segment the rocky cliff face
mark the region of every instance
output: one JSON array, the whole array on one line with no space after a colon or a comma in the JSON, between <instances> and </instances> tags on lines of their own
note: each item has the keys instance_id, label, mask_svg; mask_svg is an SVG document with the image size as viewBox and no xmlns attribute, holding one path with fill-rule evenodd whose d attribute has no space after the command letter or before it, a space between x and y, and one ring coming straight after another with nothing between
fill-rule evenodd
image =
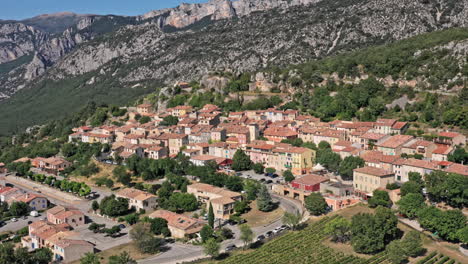
<instances>
[{"instance_id":1,"label":"rocky cliff face","mask_svg":"<svg viewBox=\"0 0 468 264\"><path fill-rule=\"evenodd\" d=\"M225 0L210 0L209 2L201 4L182 4L176 8L152 11L141 16L140 19L145 20L153 18L158 19L158 24L161 26L171 26L177 28L183 28L195 23L207 17L214 21L229 18L246 16L254 12L264 11L276 8L280 8L285 9L293 6L304 5L318 2L322 0L239 0L235 1Z\"/></svg>"},{"instance_id":2,"label":"rocky cliff face","mask_svg":"<svg viewBox=\"0 0 468 264\"><path fill-rule=\"evenodd\" d=\"M3 66L7 71L0 71L0 98L12 95L19 89L27 86L34 88L38 80L60 80L92 74L84 83L96 85L106 78L118 81L120 85L131 87L136 84L153 81L170 83L175 81L196 79L210 72L228 70L233 72L252 71L269 66L296 63L374 44L382 44L427 32L453 27L468 27L468 0L345 0L212 0L204 4L183 4L177 8L154 11L136 18L83 16L71 27L58 34L49 33L19 22L0 22L0 70Z\"/></svg>"},{"instance_id":3,"label":"rocky cliff face","mask_svg":"<svg viewBox=\"0 0 468 264\"><path fill-rule=\"evenodd\" d=\"M257 9L264 3L265 8L279 7L288 2L287 8L274 8L269 11L252 13L240 19L236 18L216 22L197 30L185 30L169 33L161 29L160 21L122 28L106 41L86 44L59 63L53 73L54 78L63 78L80 75L101 69L107 72L115 72L115 65L127 65L124 69L120 69L118 76L120 83L130 84L148 80L162 80L168 82L196 78L212 71L220 71L229 70L233 72L252 71L269 66L303 62L310 59L317 58L373 44L379 44L405 38L426 32L452 27L468 26L468 1L441 1L437 2L404 0L360 0L348 1L332 0L315 2L311 1L256 1L256 5L249 5L255 1L240 0L235 2L223 1L212 1L205 5L185 5L170 11L165 21L171 25L180 27L199 19L199 14L219 14L219 17L228 17L232 12L245 14ZM182 17L179 12L192 13Z\"/></svg>"}]
</instances>

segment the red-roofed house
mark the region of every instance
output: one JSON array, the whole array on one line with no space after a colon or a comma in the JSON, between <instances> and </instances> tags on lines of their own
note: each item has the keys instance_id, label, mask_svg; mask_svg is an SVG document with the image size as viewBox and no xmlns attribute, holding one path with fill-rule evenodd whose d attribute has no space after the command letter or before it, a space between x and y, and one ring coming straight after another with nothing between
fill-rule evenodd
<instances>
[{"instance_id":1,"label":"red-roofed house","mask_svg":"<svg viewBox=\"0 0 468 264\"><path fill-rule=\"evenodd\" d=\"M408 175L411 172L416 172L423 176L426 174L430 174L431 172L440 168L438 164L435 162L411 158L409 159L400 159L394 162L393 171L395 173L396 181L405 183L409 180Z\"/></svg>"},{"instance_id":2,"label":"red-roofed house","mask_svg":"<svg viewBox=\"0 0 468 264\"><path fill-rule=\"evenodd\" d=\"M71 226L75 226L84 225L85 223L85 216L82 212L75 208L71 207L67 207L61 206L60 205L47 210L47 219L50 223L57 224L67 224Z\"/></svg>"},{"instance_id":3,"label":"red-roofed house","mask_svg":"<svg viewBox=\"0 0 468 264\"><path fill-rule=\"evenodd\" d=\"M305 175L295 179L290 183L286 185L278 184L272 186L273 192L288 197L298 200L304 203L305 198L313 192L320 192L320 184L329 181L329 179L319 175L313 174L308 174L310 175Z\"/></svg>"},{"instance_id":4,"label":"red-roofed house","mask_svg":"<svg viewBox=\"0 0 468 264\"><path fill-rule=\"evenodd\" d=\"M466 144L466 136L462 134L455 132L439 132L437 138L435 138L436 143L452 145L453 146L458 145L465 146Z\"/></svg>"},{"instance_id":5,"label":"red-roofed house","mask_svg":"<svg viewBox=\"0 0 468 264\"><path fill-rule=\"evenodd\" d=\"M414 137L407 135L395 135L387 139L376 145L377 146L377 150L382 152L385 155L396 155L398 156L402 153L402 149L404 145L414 139L412 138Z\"/></svg>"},{"instance_id":6,"label":"red-roofed house","mask_svg":"<svg viewBox=\"0 0 468 264\"><path fill-rule=\"evenodd\" d=\"M150 218L161 218L166 220L172 237L177 238L193 237L195 235L200 232L203 227L206 223L204 221L186 216L182 214L179 214L165 210L157 210L149 215Z\"/></svg>"},{"instance_id":7,"label":"red-roofed house","mask_svg":"<svg viewBox=\"0 0 468 264\"><path fill-rule=\"evenodd\" d=\"M116 193L116 197L121 197L129 200L129 208L134 208L138 210L142 210L149 211L154 209L157 205L157 196L147 192L132 188L125 188Z\"/></svg>"}]
</instances>

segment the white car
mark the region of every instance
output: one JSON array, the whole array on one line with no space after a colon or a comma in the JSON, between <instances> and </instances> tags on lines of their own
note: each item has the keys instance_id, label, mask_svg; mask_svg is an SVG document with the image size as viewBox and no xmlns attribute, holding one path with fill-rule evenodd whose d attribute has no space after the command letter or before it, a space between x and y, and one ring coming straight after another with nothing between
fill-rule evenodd
<instances>
[{"instance_id":1,"label":"white car","mask_svg":"<svg viewBox=\"0 0 468 264\"><path fill-rule=\"evenodd\" d=\"M11 221L13 222L17 222L19 220L16 218L12 218Z\"/></svg>"}]
</instances>

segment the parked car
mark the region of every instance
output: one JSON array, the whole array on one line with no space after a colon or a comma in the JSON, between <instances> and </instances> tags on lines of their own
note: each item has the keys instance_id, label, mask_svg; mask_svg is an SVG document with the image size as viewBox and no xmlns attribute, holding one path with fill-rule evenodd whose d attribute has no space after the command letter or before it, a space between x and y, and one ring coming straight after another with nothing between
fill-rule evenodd
<instances>
[{"instance_id":1,"label":"parked car","mask_svg":"<svg viewBox=\"0 0 468 264\"><path fill-rule=\"evenodd\" d=\"M124 229L127 227L123 224L120 224L119 227L120 229Z\"/></svg>"},{"instance_id":2,"label":"parked car","mask_svg":"<svg viewBox=\"0 0 468 264\"><path fill-rule=\"evenodd\" d=\"M27 216L23 216L22 219L26 220L28 217Z\"/></svg>"},{"instance_id":3,"label":"parked car","mask_svg":"<svg viewBox=\"0 0 468 264\"><path fill-rule=\"evenodd\" d=\"M268 180L267 179L266 184L270 184L274 182L272 180Z\"/></svg>"},{"instance_id":4,"label":"parked car","mask_svg":"<svg viewBox=\"0 0 468 264\"><path fill-rule=\"evenodd\" d=\"M266 233L266 237L271 237L273 235L273 231L269 231Z\"/></svg>"},{"instance_id":5,"label":"parked car","mask_svg":"<svg viewBox=\"0 0 468 264\"><path fill-rule=\"evenodd\" d=\"M282 231L281 227L279 227L275 228L272 232L274 233L272 234L277 234L281 232Z\"/></svg>"},{"instance_id":6,"label":"parked car","mask_svg":"<svg viewBox=\"0 0 468 264\"><path fill-rule=\"evenodd\" d=\"M264 182L265 180L265 178L261 178L260 181L260 182Z\"/></svg>"},{"instance_id":7,"label":"parked car","mask_svg":"<svg viewBox=\"0 0 468 264\"><path fill-rule=\"evenodd\" d=\"M263 235L259 235L261 236L258 236L256 240L259 241L261 241L265 239L265 236Z\"/></svg>"},{"instance_id":8,"label":"parked car","mask_svg":"<svg viewBox=\"0 0 468 264\"><path fill-rule=\"evenodd\" d=\"M7 225L6 224L4 221L0 221L0 227Z\"/></svg>"},{"instance_id":9,"label":"parked car","mask_svg":"<svg viewBox=\"0 0 468 264\"><path fill-rule=\"evenodd\" d=\"M11 221L13 222L17 222L19 220L16 218L12 218Z\"/></svg>"},{"instance_id":10,"label":"parked car","mask_svg":"<svg viewBox=\"0 0 468 264\"><path fill-rule=\"evenodd\" d=\"M237 248L236 245L230 245L226 247L226 251L231 251Z\"/></svg>"},{"instance_id":11,"label":"parked car","mask_svg":"<svg viewBox=\"0 0 468 264\"><path fill-rule=\"evenodd\" d=\"M278 174L272 174L271 177L274 178L278 177Z\"/></svg>"},{"instance_id":12,"label":"parked car","mask_svg":"<svg viewBox=\"0 0 468 264\"><path fill-rule=\"evenodd\" d=\"M34 217L38 217L39 215L40 214L36 211L31 211L30 214L30 216Z\"/></svg>"},{"instance_id":13,"label":"parked car","mask_svg":"<svg viewBox=\"0 0 468 264\"><path fill-rule=\"evenodd\" d=\"M33 222L32 221L28 221L28 225L32 224Z\"/></svg>"}]
</instances>

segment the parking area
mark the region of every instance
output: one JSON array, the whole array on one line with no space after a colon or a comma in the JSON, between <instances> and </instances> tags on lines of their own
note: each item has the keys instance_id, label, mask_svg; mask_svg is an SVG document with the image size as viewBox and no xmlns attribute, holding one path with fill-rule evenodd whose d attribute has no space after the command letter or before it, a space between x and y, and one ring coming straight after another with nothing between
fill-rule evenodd
<instances>
[{"instance_id":1,"label":"parking area","mask_svg":"<svg viewBox=\"0 0 468 264\"><path fill-rule=\"evenodd\" d=\"M10 231L17 231L27 226L31 222L37 221L37 220L41 219L41 216L37 217L27 216L25 217L23 217L15 218L15 220L11 219L7 221L5 221L3 226L0 229L0 233Z\"/></svg>"},{"instance_id":2,"label":"parking area","mask_svg":"<svg viewBox=\"0 0 468 264\"><path fill-rule=\"evenodd\" d=\"M131 240L128 234L131 228L127 227L121 230L120 235L114 237L108 236L104 233L95 233L87 228L91 225L88 222L88 224L81 226L75 228L74 231L79 233L82 238L94 244L95 244L96 249L102 251L122 244L129 243ZM107 228L110 228L114 225L106 225Z\"/></svg>"},{"instance_id":3,"label":"parking area","mask_svg":"<svg viewBox=\"0 0 468 264\"><path fill-rule=\"evenodd\" d=\"M241 177L244 178L256 180L265 184L275 184L284 183L284 178L276 173L274 174L269 175L265 174L258 174L253 171L254 170L248 170L250 171L237 172L236 174Z\"/></svg>"}]
</instances>

